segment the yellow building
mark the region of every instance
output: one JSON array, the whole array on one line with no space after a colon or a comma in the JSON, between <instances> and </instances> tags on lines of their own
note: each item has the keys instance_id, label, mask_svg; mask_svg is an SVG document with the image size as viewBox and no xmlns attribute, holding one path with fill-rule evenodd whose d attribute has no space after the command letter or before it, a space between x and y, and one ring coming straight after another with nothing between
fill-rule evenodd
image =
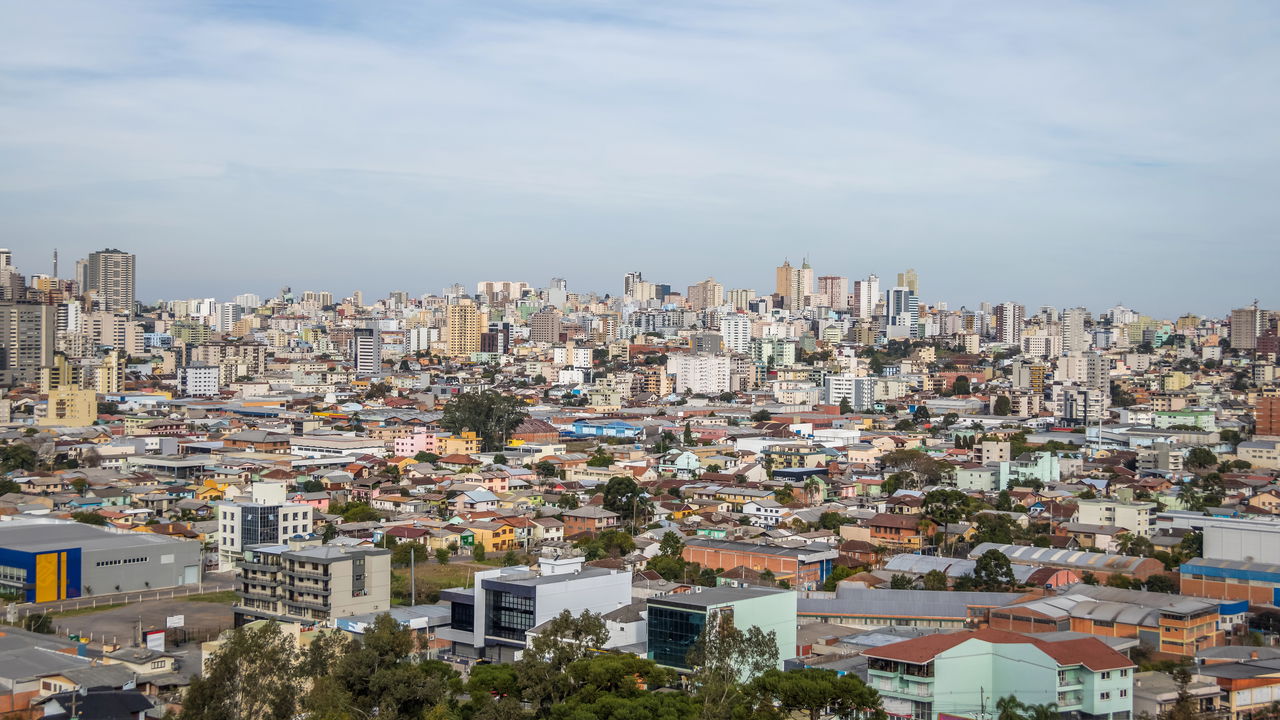
<instances>
[{"instance_id":1,"label":"yellow building","mask_svg":"<svg viewBox=\"0 0 1280 720\"><path fill-rule=\"evenodd\" d=\"M97 417L97 394L92 390L87 390L76 387L55 387L49 391L45 414L37 423L42 426L54 426L85 427L93 425Z\"/></svg>"},{"instance_id":2,"label":"yellow building","mask_svg":"<svg viewBox=\"0 0 1280 720\"><path fill-rule=\"evenodd\" d=\"M447 338L450 354L457 356L473 354L480 351L480 343L482 331L481 322L481 317L478 307L473 303L467 302L448 306L446 315L447 329Z\"/></svg>"},{"instance_id":3,"label":"yellow building","mask_svg":"<svg viewBox=\"0 0 1280 720\"><path fill-rule=\"evenodd\" d=\"M480 440L474 431L465 431L459 434L437 437L438 455L461 454L468 455L480 452Z\"/></svg>"}]
</instances>

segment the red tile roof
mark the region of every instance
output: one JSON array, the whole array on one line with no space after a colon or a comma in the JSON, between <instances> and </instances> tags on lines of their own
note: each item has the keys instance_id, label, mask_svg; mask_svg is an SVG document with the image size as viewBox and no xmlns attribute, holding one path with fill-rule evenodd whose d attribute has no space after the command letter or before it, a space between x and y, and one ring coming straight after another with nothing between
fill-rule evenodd
<instances>
[{"instance_id":1,"label":"red tile roof","mask_svg":"<svg viewBox=\"0 0 1280 720\"><path fill-rule=\"evenodd\" d=\"M988 628L980 630L926 636L863 651L866 656L917 664L923 664L931 661L938 655L969 640L979 640L994 644L1028 643L1034 645L1062 666L1082 665L1095 672L1136 666L1132 661L1096 638L1084 638L1051 642L1018 633Z\"/></svg>"}]
</instances>

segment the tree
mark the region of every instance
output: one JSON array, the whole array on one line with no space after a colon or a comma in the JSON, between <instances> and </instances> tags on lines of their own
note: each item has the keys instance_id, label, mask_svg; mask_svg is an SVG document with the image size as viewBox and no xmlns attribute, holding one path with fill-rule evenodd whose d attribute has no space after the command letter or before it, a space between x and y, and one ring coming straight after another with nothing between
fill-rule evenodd
<instances>
[{"instance_id":1,"label":"tree","mask_svg":"<svg viewBox=\"0 0 1280 720\"><path fill-rule=\"evenodd\" d=\"M818 720L824 716L874 718L879 719L886 717L878 693L864 684L857 676L850 674L840 676L835 671L810 668L787 670L769 669L750 683L748 693L753 699L753 704L762 709L776 707L788 717L795 713L806 713L810 720Z\"/></svg>"},{"instance_id":2,"label":"tree","mask_svg":"<svg viewBox=\"0 0 1280 720\"><path fill-rule=\"evenodd\" d=\"M754 422L766 422L772 419L772 415L768 410L762 409L752 414L749 418Z\"/></svg>"},{"instance_id":3,"label":"tree","mask_svg":"<svg viewBox=\"0 0 1280 720\"><path fill-rule=\"evenodd\" d=\"M488 452L502 450L510 433L528 416L522 409L523 403L518 397L489 390L476 393L463 393L454 397L445 407L438 424L443 428L455 433L475 431L481 440L481 451Z\"/></svg>"},{"instance_id":4,"label":"tree","mask_svg":"<svg viewBox=\"0 0 1280 720\"><path fill-rule=\"evenodd\" d=\"M839 582L855 574L854 569L841 565L836 565L828 575L824 582L822 589L827 592L835 592Z\"/></svg>"},{"instance_id":5,"label":"tree","mask_svg":"<svg viewBox=\"0 0 1280 720\"><path fill-rule=\"evenodd\" d=\"M966 376L961 375L956 378L952 386L952 390L955 395L967 395L971 394L971 384L969 378Z\"/></svg>"},{"instance_id":6,"label":"tree","mask_svg":"<svg viewBox=\"0 0 1280 720\"><path fill-rule=\"evenodd\" d=\"M1217 464L1217 459L1213 452L1204 447L1195 447L1189 451L1184 464L1189 468L1202 468L1211 467Z\"/></svg>"},{"instance_id":7,"label":"tree","mask_svg":"<svg viewBox=\"0 0 1280 720\"><path fill-rule=\"evenodd\" d=\"M88 480L78 477L72 480L70 484L76 493L81 496L84 496L89 486Z\"/></svg>"},{"instance_id":8,"label":"tree","mask_svg":"<svg viewBox=\"0 0 1280 720\"><path fill-rule=\"evenodd\" d=\"M949 586L948 577L940 570L934 569L926 573L922 580L922 586L924 590L935 591L946 591Z\"/></svg>"},{"instance_id":9,"label":"tree","mask_svg":"<svg viewBox=\"0 0 1280 720\"><path fill-rule=\"evenodd\" d=\"M391 563L395 566L404 567L409 565L412 560L426 559L428 555L428 548L420 542L414 541L397 542L392 551Z\"/></svg>"},{"instance_id":10,"label":"tree","mask_svg":"<svg viewBox=\"0 0 1280 720\"><path fill-rule=\"evenodd\" d=\"M839 405L839 411L840 415L846 415L854 413L855 411L850 402L848 395L841 398Z\"/></svg>"},{"instance_id":11,"label":"tree","mask_svg":"<svg viewBox=\"0 0 1280 720\"><path fill-rule=\"evenodd\" d=\"M588 657L599 648L603 648L609 639L609 632L606 624L600 615L585 610L577 617L566 609L546 623L540 632L529 636L526 649L515 669L525 691L525 698L537 709L545 709L563 700L568 692L567 679L564 674L571 663Z\"/></svg>"},{"instance_id":12,"label":"tree","mask_svg":"<svg viewBox=\"0 0 1280 720\"><path fill-rule=\"evenodd\" d=\"M818 526L828 531L837 532L844 523L846 518L838 512L830 511L822 513L819 517Z\"/></svg>"},{"instance_id":13,"label":"tree","mask_svg":"<svg viewBox=\"0 0 1280 720\"><path fill-rule=\"evenodd\" d=\"M686 661L693 668L692 685L702 702L702 718L728 718L730 707L742 698L741 678L757 677L778 666L777 634L772 630L766 633L754 625L743 630L734 626L720 614L709 616Z\"/></svg>"},{"instance_id":14,"label":"tree","mask_svg":"<svg viewBox=\"0 0 1280 720\"><path fill-rule=\"evenodd\" d=\"M1011 414L1012 410L1012 404L1010 398L1005 395L1001 395L996 398L992 411L994 415L1001 416L1007 416Z\"/></svg>"},{"instance_id":15,"label":"tree","mask_svg":"<svg viewBox=\"0 0 1280 720\"><path fill-rule=\"evenodd\" d=\"M614 476L606 483L603 494L603 507L622 516L628 521L647 510L648 503L645 499L645 494L632 476Z\"/></svg>"},{"instance_id":16,"label":"tree","mask_svg":"<svg viewBox=\"0 0 1280 720\"><path fill-rule=\"evenodd\" d=\"M533 468L538 476L544 478L552 478L556 477L558 472L556 466L549 461L543 460L535 464Z\"/></svg>"},{"instance_id":17,"label":"tree","mask_svg":"<svg viewBox=\"0 0 1280 720\"><path fill-rule=\"evenodd\" d=\"M295 668L296 652L292 638L283 634L274 622L254 628L238 628L233 630L218 650L205 660L202 674L192 679L183 704L182 720L226 720L230 718L256 718L266 720L287 720L293 717L297 709L297 696L301 688Z\"/></svg>"},{"instance_id":18,"label":"tree","mask_svg":"<svg viewBox=\"0 0 1280 720\"><path fill-rule=\"evenodd\" d=\"M1010 561L1006 555L994 548L987 551L977 559L974 569L974 578L976 586L982 591L1003 591L1014 585L1015 580Z\"/></svg>"},{"instance_id":19,"label":"tree","mask_svg":"<svg viewBox=\"0 0 1280 720\"><path fill-rule=\"evenodd\" d=\"M442 565L450 563L449 562L451 554L447 548L437 548L434 553L438 564Z\"/></svg>"},{"instance_id":20,"label":"tree","mask_svg":"<svg viewBox=\"0 0 1280 720\"><path fill-rule=\"evenodd\" d=\"M597 446L587 461L588 467L598 467L603 468L608 467L613 464L613 456L602 446Z\"/></svg>"},{"instance_id":21,"label":"tree","mask_svg":"<svg viewBox=\"0 0 1280 720\"><path fill-rule=\"evenodd\" d=\"M0 473L7 473L15 470L24 471L33 471L38 467L39 457L35 450L25 444L19 443L12 443L0 449Z\"/></svg>"},{"instance_id":22,"label":"tree","mask_svg":"<svg viewBox=\"0 0 1280 720\"><path fill-rule=\"evenodd\" d=\"M673 531L666 531L662 537L659 546L659 554L663 556L674 557L680 557L683 551L684 545L681 535Z\"/></svg>"},{"instance_id":23,"label":"tree","mask_svg":"<svg viewBox=\"0 0 1280 720\"><path fill-rule=\"evenodd\" d=\"M1010 695L998 699L996 702L997 720L1025 720L1022 713L1026 706L1017 699L1016 696Z\"/></svg>"},{"instance_id":24,"label":"tree","mask_svg":"<svg viewBox=\"0 0 1280 720\"><path fill-rule=\"evenodd\" d=\"M915 584L915 579L909 575L903 574L894 574L890 580L890 588L896 590L902 590L913 589Z\"/></svg>"},{"instance_id":25,"label":"tree","mask_svg":"<svg viewBox=\"0 0 1280 720\"><path fill-rule=\"evenodd\" d=\"M56 631L51 615L46 612L28 614L23 617L21 625L26 631L42 634L54 634Z\"/></svg>"},{"instance_id":26,"label":"tree","mask_svg":"<svg viewBox=\"0 0 1280 720\"><path fill-rule=\"evenodd\" d=\"M414 455L414 460L419 463L429 463L434 464L440 457L434 453L423 451L421 451Z\"/></svg>"},{"instance_id":27,"label":"tree","mask_svg":"<svg viewBox=\"0 0 1280 720\"><path fill-rule=\"evenodd\" d=\"M1147 578L1144 584L1144 589L1150 592L1155 592L1171 594L1179 592L1178 583L1170 576L1166 574L1153 574Z\"/></svg>"},{"instance_id":28,"label":"tree","mask_svg":"<svg viewBox=\"0 0 1280 720\"><path fill-rule=\"evenodd\" d=\"M74 521L85 524L100 526L105 526L109 523L105 517L95 512L88 511L73 512L71 516Z\"/></svg>"},{"instance_id":29,"label":"tree","mask_svg":"<svg viewBox=\"0 0 1280 720\"><path fill-rule=\"evenodd\" d=\"M472 556L474 561L479 562L484 562L486 555L486 550L482 542L477 542L472 549Z\"/></svg>"},{"instance_id":30,"label":"tree","mask_svg":"<svg viewBox=\"0 0 1280 720\"><path fill-rule=\"evenodd\" d=\"M508 462L508 458L502 453L496 453L493 457L492 462L496 465L506 465Z\"/></svg>"},{"instance_id":31,"label":"tree","mask_svg":"<svg viewBox=\"0 0 1280 720\"><path fill-rule=\"evenodd\" d=\"M503 555L502 564L505 567L511 567L519 564L519 559L514 550L509 550Z\"/></svg>"}]
</instances>

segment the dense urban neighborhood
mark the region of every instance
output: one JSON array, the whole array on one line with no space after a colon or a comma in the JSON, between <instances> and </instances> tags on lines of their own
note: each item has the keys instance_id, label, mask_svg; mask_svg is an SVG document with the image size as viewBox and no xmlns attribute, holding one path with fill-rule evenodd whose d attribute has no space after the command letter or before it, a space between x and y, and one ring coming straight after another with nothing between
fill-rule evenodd
<instances>
[{"instance_id":1,"label":"dense urban neighborhood","mask_svg":"<svg viewBox=\"0 0 1280 720\"><path fill-rule=\"evenodd\" d=\"M1280 715L1280 313L1249 304L1223 317L1154 318L1127 308L1029 308L1007 301L960 309L926 298L915 271L851 281L783 261L764 293L706 280L679 290L631 272L608 294L506 280L377 298L313 291L141 303L135 296L135 256L109 248L76 263L75 279L23 273L1 250L0 583L7 604L0 648L0 708L8 717L345 719L857 717L1108 720L1209 718L1259 720Z\"/></svg>"}]
</instances>

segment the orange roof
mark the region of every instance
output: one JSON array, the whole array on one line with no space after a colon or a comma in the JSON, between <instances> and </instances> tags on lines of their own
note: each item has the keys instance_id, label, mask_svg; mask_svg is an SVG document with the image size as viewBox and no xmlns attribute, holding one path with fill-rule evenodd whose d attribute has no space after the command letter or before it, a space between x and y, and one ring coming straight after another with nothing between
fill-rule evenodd
<instances>
[{"instance_id":1,"label":"orange roof","mask_svg":"<svg viewBox=\"0 0 1280 720\"><path fill-rule=\"evenodd\" d=\"M923 664L931 661L938 655L968 640L975 639L994 644L1006 644L1025 643L1034 645L1062 666L1082 665L1094 671L1109 670L1136 666L1132 661L1096 638L1084 638L1051 642L1015 632L987 628L980 630L926 636L862 651L866 656L917 664Z\"/></svg>"}]
</instances>

